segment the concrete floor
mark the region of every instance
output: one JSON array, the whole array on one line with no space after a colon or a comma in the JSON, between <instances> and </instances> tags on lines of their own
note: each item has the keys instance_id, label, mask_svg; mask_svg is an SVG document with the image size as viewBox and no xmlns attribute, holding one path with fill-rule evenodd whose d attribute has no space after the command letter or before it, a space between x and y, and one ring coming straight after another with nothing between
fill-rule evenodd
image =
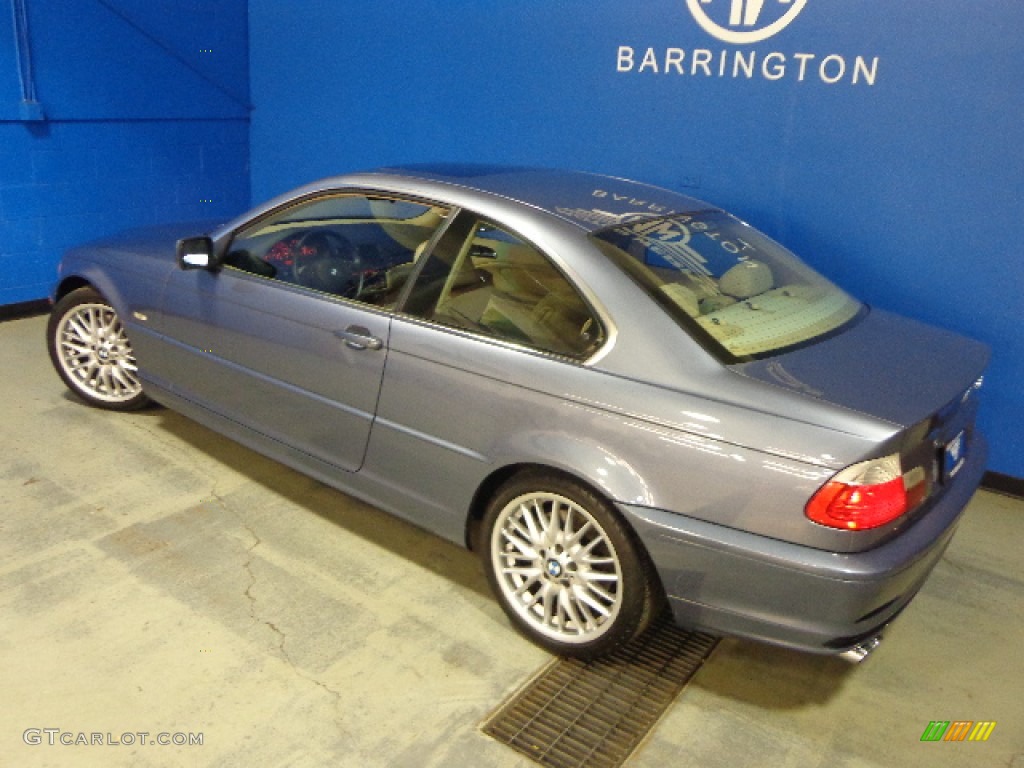
<instances>
[{"instance_id":1,"label":"concrete floor","mask_svg":"<svg viewBox=\"0 0 1024 768\"><path fill-rule=\"evenodd\" d=\"M4 629L0 637L0 766L513 766L531 763L480 733L479 723L550 658L514 633L490 595L474 556L282 467L164 409L121 416L85 407L65 392L44 351L45 317L0 322L0 361L4 406L0 430L0 600ZM879 652L861 666L726 639L629 762L629 766L829 766L1009 766L1024 768L1024 624L1024 502L980 491L947 554L917 599L889 632ZM919 738L931 720L990 720L998 724L986 743L922 743ZM161 734L202 734L202 746L149 744ZM105 743L62 745L97 733Z\"/></svg>"}]
</instances>

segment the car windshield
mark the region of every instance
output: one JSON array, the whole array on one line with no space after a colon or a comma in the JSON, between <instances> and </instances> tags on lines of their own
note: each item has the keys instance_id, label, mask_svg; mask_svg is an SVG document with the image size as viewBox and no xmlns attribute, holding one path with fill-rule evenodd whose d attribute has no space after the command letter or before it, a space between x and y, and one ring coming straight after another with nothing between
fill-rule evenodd
<instances>
[{"instance_id":1,"label":"car windshield","mask_svg":"<svg viewBox=\"0 0 1024 768\"><path fill-rule=\"evenodd\" d=\"M711 210L656 218L633 219L592 234L600 248L682 324L696 333L731 360L765 357L828 335L858 316L863 306L768 237L724 212Z\"/></svg>"}]
</instances>

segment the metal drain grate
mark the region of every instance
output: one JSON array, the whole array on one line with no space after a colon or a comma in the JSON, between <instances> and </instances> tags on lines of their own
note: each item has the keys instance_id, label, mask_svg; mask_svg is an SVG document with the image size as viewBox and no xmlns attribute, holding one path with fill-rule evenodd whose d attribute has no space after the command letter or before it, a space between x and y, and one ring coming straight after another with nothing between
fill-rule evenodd
<instances>
[{"instance_id":1,"label":"metal drain grate","mask_svg":"<svg viewBox=\"0 0 1024 768\"><path fill-rule=\"evenodd\" d=\"M718 639L710 635L682 630L663 619L646 634L605 658L588 662L571 659L558 659L510 699L483 726L484 732L543 765L555 768L618 768L638 745L717 645Z\"/></svg>"}]
</instances>

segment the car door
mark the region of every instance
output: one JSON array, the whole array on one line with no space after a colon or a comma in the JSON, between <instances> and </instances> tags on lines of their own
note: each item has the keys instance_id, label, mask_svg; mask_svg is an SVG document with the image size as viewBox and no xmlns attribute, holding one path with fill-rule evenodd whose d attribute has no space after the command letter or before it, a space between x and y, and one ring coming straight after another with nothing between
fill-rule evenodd
<instances>
[{"instance_id":1,"label":"car door","mask_svg":"<svg viewBox=\"0 0 1024 768\"><path fill-rule=\"evenodd\" d=\"M563 420L565 390L571 391L579 377L592 375L583 365L605 342L608 334L599 316L576 287L544 252L513 232L464 208L452 220L427 254L393 322L388 361L364 471L391 508L411 511L406 515L417 524L455 541L464 535L466 502L476 491L483 476L494 470L495 449L520 435L537 435Z\"/></svg>"},{"instance_id":2,"label":"car door","mask_svg":"<svg viewBox=\"0 0 1024 768\"><path fill-rule=\"evenodd\" d=\"M251 430L254 434L348 471L358 470L363 461L377 403L387 352L393 303L415 257L417 245L428 240L447 212L427 204L347 193L322 196L281 209L240 229L228 244L221 269L179 271L172 276L165 293L163 330L171 342L164 375L177 395Z\"/></svg>"}]
</instances>

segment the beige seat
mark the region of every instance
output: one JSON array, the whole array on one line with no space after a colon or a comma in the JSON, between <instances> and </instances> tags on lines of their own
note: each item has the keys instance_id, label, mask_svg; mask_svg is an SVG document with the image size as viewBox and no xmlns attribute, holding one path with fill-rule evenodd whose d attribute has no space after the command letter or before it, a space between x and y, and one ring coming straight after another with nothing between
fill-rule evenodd
<instances>
[{"instance_id":1,"label":"beige seat","mask_svg":"<svg viewBox=\"0 0 1024 768\"><path fill-rule=\"evenodd\" d=\"M672 282L674 283L666 283L660 286L660 291L692 317L698 316L701 311L698 297L695 291L680 283Z\"/></svg>"},{"instance_id":2,"label":"beige seat","mask_svg":"<svg viewBox=\"0 0 1024 768\"><path fill-rule=\"evenodd\" d=\"M552 275L562 282L561 276L554 272L543 256L527 245L504 243L494 243L495 258L480 262L480 268L491 274L494 290L523 300L532 296L540 298L552 290Z\"/></svg>"},{"instance_id":3,"label":"beige seat","mask_svg":"<svg viewBox=\"0 0 1024 768\"><path fill-rule=\"evenodd\" d=\"M415 248L413 261L395 265L387 270L385 275L387 290L390 291L397 290L407 281L409 276L428 245L429 241L423 241Z\"/></svg>"},{"instance_id":4,"label":"beige seat","mask_svg":"<svg viewBox=\"0 0 1024 768\"><path fill-rule=\"evenodd\" d=\"M534 346L551 351L568 354L580 353L590 343L583 331L591 317L589 309L566 279L540 254L529 246L521 244L495 243L495 258L480 262L480 268L491 275L492 291L481 319L484 324L495 329L513 330Z\"/></svg>"}]
</instances>

